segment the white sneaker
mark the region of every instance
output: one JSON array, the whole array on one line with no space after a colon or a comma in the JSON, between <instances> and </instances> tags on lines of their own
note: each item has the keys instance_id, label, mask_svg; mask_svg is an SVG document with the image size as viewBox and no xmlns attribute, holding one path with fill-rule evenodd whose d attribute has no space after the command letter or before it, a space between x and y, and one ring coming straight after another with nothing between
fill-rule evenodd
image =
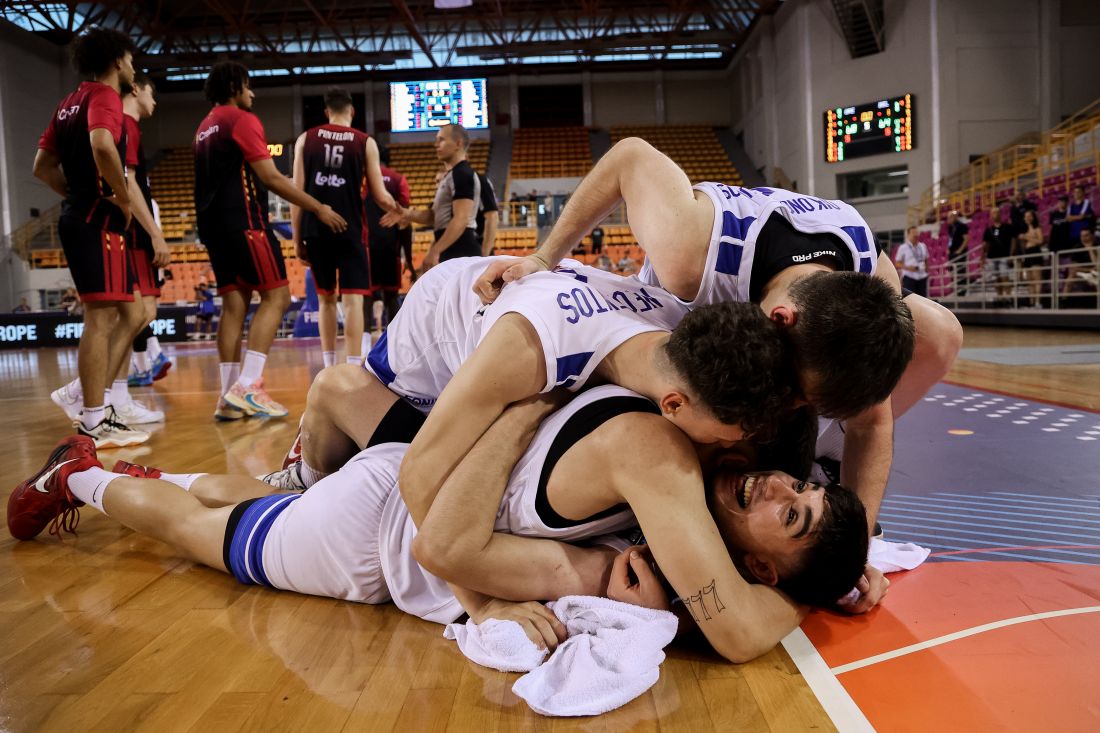
<instances>
[{"instance_id":1,"label":"white sneaker","mask_svg":"<svg viewBox=\"0 0 1100 733\"><path fill-rule=\"evenodd\" d=\"M77 425L78 434L92 438L97 449L129 446L144 443L149 439L149 434L142 431L134 430L116 420L114 408L108 408L107 416L96 426L90 430L84 427L82 423Z\"/></svg>"},{"instance_id":2,"label":"white sneaker","mask_svg":"<svg viewBox=\"0 0 1100 733\"><path fill-rule=\"evenodd\" d=\"M262 481L276 488L304 492L307 488L300 474L301 462L297 462L282 470L273 472L257 478Z\"/></svg>"},{"instance_id":3,"label":"white sneaker","mask_svg":"<svg viewBox=\"0 0 1100 733\"><path fill-rule=\"evenodd\" d=\"M164 412L147 408L144 404L137 400L131 399L127 404L116 409L117 419L121 422L128 425L137 425L150 423L163 422L165 418Z\"/></svg>"},{"instance_id":4,"label":"white sneaker","mask_svg":"<svg viewBox=\"0 0 1100 733\"><path fill-rule=\"evenodd\" d=\"M75 422L79 420L83 407L82 393L81 395L78 390L71 388L70 384L66 384L51 393L50 397L53 402L64 411L66 415L70 420Z\"/></svg>"}]
</instances>

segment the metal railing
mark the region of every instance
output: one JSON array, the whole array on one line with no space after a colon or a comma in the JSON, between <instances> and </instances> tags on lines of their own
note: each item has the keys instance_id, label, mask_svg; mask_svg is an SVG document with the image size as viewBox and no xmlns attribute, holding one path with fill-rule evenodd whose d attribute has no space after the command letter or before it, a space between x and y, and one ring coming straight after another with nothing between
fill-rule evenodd
<instances>
[{"instance_id":1,"label":"metal railing","mask_svg":"<svg viewBox=\"0 0 1100 733\"><path fill-rule=\"evenodd\" d=\"M1034 254L1026 254L982 261L979 249L952 260L929 267L928 296L952 310L1034 309L1051 310L1100 311L1100 298L1098 294L1098 274L1100 270L1100 248L1093 247L1055 252L1044 251Z\"/></svg>"}]
</instances>

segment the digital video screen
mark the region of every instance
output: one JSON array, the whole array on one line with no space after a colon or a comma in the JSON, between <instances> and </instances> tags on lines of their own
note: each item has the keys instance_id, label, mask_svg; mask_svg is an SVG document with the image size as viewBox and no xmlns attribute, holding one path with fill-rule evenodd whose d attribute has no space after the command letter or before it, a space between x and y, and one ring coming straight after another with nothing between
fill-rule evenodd
<instances>
[{"instance_id":1,"label":"digital video screen","mask_svg":"<svg viewBox=\"0 0 1100 733\"><path fill-rule=\"evenodd\" d=\"M397 82L390 84L391 116L391 132L433 131L448 124L459 124L468 129L486 129L488 125L488 112L486 92L486 78L469 79Z\"/></svg>"}]
</instances>

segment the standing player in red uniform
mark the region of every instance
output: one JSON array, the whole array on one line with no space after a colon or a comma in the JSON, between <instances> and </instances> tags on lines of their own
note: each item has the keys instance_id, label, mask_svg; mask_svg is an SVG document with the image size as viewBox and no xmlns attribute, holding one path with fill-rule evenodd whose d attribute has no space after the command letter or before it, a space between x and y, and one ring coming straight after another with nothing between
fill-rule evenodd
<instances>
[{"instance_id":1,"label":"standing player in red uniform","mask_svg":"<svg viewBox=\"0 0 1100 733\"><path fill-rule=\"evenodd\" d=\"M372 330L381 330L384 311L386 324L396 316L399 306L398 294L402 283L403 266L402 257L404 252L405 266L410 270L415 282L416 274L411 262L412 227L408 225L385 227L381 225L381 218L386 212L368 202L367 214L371 233L369 245L372 291L377 299L372 306ZM402 208L410 205L410 188L405 176L389 166L389 152L387 148L380 148L381 172L384 186ZM370 350L364 347L363 354Z\"/></svg>"},{"instance_id":2,"label":"standing player in red uniform","mask_svg":"<svg viewBox=\"0 0 1100 733\"><path fill-rule=\"evenodd\" d=\"M79 346L78 363L79 381L56 390L51 397L77 425L78 433L91 437L98 448L129 446L147 441L149 434L128 428L110 407L108 385L126 358L133 338L142 326L142 305L134 300L132 275L126 255L126 233L131 221L131 203L123 167L123 111L120 88L133 82L132 54L135 47L129 38L117 31L95 28L72 41L72 57L78 73L94 81L85 81L62 101L40 141L34 164L34 175L65 198L58 230L73 280L84 304L84 326Z\"/></svg>"},{"instance_id":3,"label":"standing player in red uniform","mask_svg":"<svg viewBox=\"0 0 1100 733\"><path fill-rule=\"evenodd\" d=\"M127 251L137 290L140 294L143 311L143 328L134 341L134 352L144 363L138 368L148 375L147 384L153 382L152 366L149 362L149 341L154 338L149 325L155 318L161 286L158 270L169 265L170 251L152 212L152 201L145 158L141 143L140 120L151 117L156 107L153 82L141 71L135 73L133 85L124 89L123 101L126 154L127 182L133 216ZM129 396L128 389L129 351L112 385L111 402L120 418L128 424L144 424L164 421L164 412L152 410Z\"/></svg>"},{"instance_id":4,"label":"standing player in red uniform","mask_svg":"<svg viewBox=\"0 0 1100 733\"><path fill-rule=\"evenodd\" d=\"M338 288L344 306L346 358L349 363L362 363L361 345L364 328L363 297L371 292L370 264L366 247L369 235L365 211L367 196L384 209L391 210L396 207L393 198L384 188L377 145L369 135L351 127L354 111L350 94L342 88L332 87L325 93L325 113L329 123L306 130L296 141L294 153L294 184L340 214L348 223L346 230L335 233L324 226L317 216L292 205L293 238L299 258L311 265L319 297L320 334L325 368L335 364L335 346L338 328L336 293Z\"/></svg>"},{"instance_id":5,"label":"standing player in red uniform","mask_svg":"<svg viewBox=\"0 0 1100 733\"><path fill-rule=\"evenodd\" d=\"M246 67L232 61L215 64L204 85L205 96L215 106L199 125L193 143L195 163L195 199L199 236L207 248L223 304L218 330L218 344L222 393L215 411L216 420L236 420L249 413L282 418L288 411L264 390L262 375L268 352L290 301L286 271L280 246L269 225L267 189L314 214L323 225L338 233L348 228L344 218L297 187L277 170L268 149L262 123L250 110L254 99ZM240 365L242 331L253 291L260 293L261 302L251 321L248 349Z\"/></svg>"}]
</instances>

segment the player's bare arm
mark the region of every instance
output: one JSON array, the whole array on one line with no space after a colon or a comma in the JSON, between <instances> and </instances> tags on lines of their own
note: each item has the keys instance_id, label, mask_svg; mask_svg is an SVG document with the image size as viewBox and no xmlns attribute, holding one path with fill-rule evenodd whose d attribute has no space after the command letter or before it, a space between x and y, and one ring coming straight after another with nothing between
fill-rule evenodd
<instances>
[{"instance_id":1,"label":"player's bare arm","mask_svg":"<svg viewBox=\"0 0 1100 733\"><path fill-rule=\"evenodd\" d=\"M487 211L485 214L484 232L482 246L482 256L489 256L495 246L496 237L499 224L499 211Z\"/></svg>"},{"instance_id":2,"label":"player's bare arm","mask_svg":"<svg viewBox=\"0 0 1100 733\"><path fill-rule=\"evenodd\" d=\"M329 206L322 203L307 193L295 186L293 182L278 171L272 159L267 158L249 162L253 170L267 188L286 200L293 205L297 205L313 214L324 224L337 233L345 231L347 227L347 221Z\"/></svg>"},{"instance_id":3,"label":"player's bare arm","mask_svg":"<svg viewBox=\"0 0 1100 733\"><path fill-rule=\"evenodd\" d=\"M106 180L113 193L112 200L124 213L126 226L129 226L131 218L131 204L121 159L116 146L110 132L103 128L96 128L89 133L93 155L100 175Z\"/></svg>"},{"instance_id":4,"label":"player's bare arm","mask_svg":"<svg viewBox=\"0 0 1100 733\"><path fill-rule=\"evenodd\" d=\"M368 138L365 147L366 173L372 198L384 211L402 211L385 187L380 168L380 160L377 144L373 138Z\"/></svg>"},{"instance_id":5,"label":"player's bare arm","mask_svg":"<svg viewBox=\"0 0 1100 733\"><path fill-rule=\"evenodd\" d=\"M589 172L570 199L546 241L534 255L512 262L493 263L475 284L475 290L486 303L494 300L503 284L539 270L553 267L575 247L587 233L608 215L623 200L626 204L629 223L637 240L650 259L665 289L686 300L694 299L702 277L713 220L713 206L704 195L697 199L687 176L673 161L640 138L627 138L615 144Z\"/></svg>"},{"instance_id":6,"label":"player's bare arm","mask_svg":"<svg viewBox=\"0 0 1100 733\"><path fill-rule=\"evenodd\" d=\"M37 150L33 165L33 175L43 182L62 197L68 196L67 180L61 168L60 160L56 152L41 148Z\"/></svg>"},{"instance_id":7,"label":"player's bare arm","mask_svg":"<svg viewBox=\"0 0 1100 733\"><path fill-rule=\"evenodd\" d=\"M474 352L459 369L443 391L410 447L401 466L399 484L403 499L415 524L421 526L442 484L476 442L510 404L541 392L546 384L546 367L543 347L534 329L527 320L517 314L506 314L497 321Z\"/></svg>"},{"instance_id":8,"label":"player's bare arm","mask_svg":"<svg viewBox=\"0 0 1100 733\"><path fill-rule=\"evenodd\" d=\"M297 139L294 145L292 179L294 187L304 191L305 183L304 158L304 149L306 133L302 133ZM296 253L300 259L305 260L301 242L301 227L302 207L294 203L290 203L292 238L296 248Z\"/></svg>"},{"instance_id":9,"label":"player's bare arm","mask_svg":"<svg viewBox=\"0 0 1100 733\"><path fill-rule=\"evenodd\" d=\"M170 252L161 230L157 224L152 212L147 204L137 181L137 173L135 168L128 168L127 182L133 217L147 233L151 239L154 251L154 257L152 261L153 267L166 267L170 262Z\"/></svg>"},{"instance_id":10,"label":"player's bare arm","mask_svg":"<svg viewBox=\"0 0 1100 733\"><path fill-rule=\"evenodd\" d=\"M631 506L658 565L714 649L731 662L746 662L767 652L796 627L807 611L770 586L748 583L736 568L706 504L702 472L694 448L684 435L658 416L646 415L652 426L648 431L631 430L632 450L612 452L608 457L610 474L622 499Z\"/></svg>"},{"instance_id":11,"label":"player's bare arm","mask_svg":"<svg viewBox=\"0 0 1100 733\"><path fill-rule=\"evenodd\" d=\"M440 256L460 238L467 227L468 223L474 212L476 204L473 199L461 199L455 198L452 203L452 217L439 239L432 244L424 260L425 266L430 267L438 263Z\"/></svg>"},{"instance_id":12,"label":"player's bare arm","mask_svg":"<svg viewBox=\"0 0 1100 733\"><path fill-rule=\"evenodd\" d=\"M603 595L615 553L607 548L582 548L553 540L526 538L494 532L495 518L514 466L528 446L540 421L551 413L558 401L545 396L509 407L472 448L441 488L413 544L413 553L419 563L436 576L486 594L509 600L555 599L564 595Z\"/></svg>"}]
</instances>

